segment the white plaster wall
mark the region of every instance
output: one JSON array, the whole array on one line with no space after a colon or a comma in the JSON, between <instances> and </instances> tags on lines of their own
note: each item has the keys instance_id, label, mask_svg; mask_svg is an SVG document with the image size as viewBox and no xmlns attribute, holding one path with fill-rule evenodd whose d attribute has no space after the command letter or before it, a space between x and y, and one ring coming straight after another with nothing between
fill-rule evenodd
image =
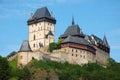
<instances>
[{"instance_id":1,"label":"white plaster wall","mask_svg":"<svg viewBox=\"0 0 120 80\"><path fill-rule=\"evenodd\" d=\"M51 30L53 34L55 33L54 30L55 24L47 22L43 22L45 21L41 22L29 25L28 26L29 29L28 30L29 34L28 32L29 36L29 40L30 46L33 51L36 50L37 50L41 47L39 47L39 43L42 43L44 47L45 46L48 46L49 44L50 43L54 41L54 37L55 36L51 37L50 41L48 38L45 38L46 34L49 34L47 33ZM36 36L34 41L34 34ZM34 46L35 43L35 48Z\"/></svg>"}]
</instances>

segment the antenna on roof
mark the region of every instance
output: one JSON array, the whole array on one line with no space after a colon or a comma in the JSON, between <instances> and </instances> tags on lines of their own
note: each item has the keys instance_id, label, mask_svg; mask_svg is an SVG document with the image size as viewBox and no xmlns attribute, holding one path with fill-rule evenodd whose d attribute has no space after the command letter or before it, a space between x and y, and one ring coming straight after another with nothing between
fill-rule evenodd
<instances>
[{"instance_id":1,"label":"antenna on roof","mask_svg":"<svg viewBox=\"0 0 120 80\"><path fill-rule=\"evenodd\" d=\"M30 19L34 18L33 17L33 13L30 13Z\"/></svg>"},{"instance_id":2,"label":"antenna on roof","mask_svg":"<svg viewBox=\"0 0 120 80\"><path fill-rule=\"evenodd\" d=\"M72 17L72 25L74 25L74 17Z\"/></svg>"},{"instance_id":3,"label":"antenna on roof","mask_svg":"<svg viewBox=\"0 0 120 80\"><path fill-rule=\"evenodd\" d=\"M51 10L50 15L52 18L53 16L53 12Z\"/></svg>"}]
</instances>

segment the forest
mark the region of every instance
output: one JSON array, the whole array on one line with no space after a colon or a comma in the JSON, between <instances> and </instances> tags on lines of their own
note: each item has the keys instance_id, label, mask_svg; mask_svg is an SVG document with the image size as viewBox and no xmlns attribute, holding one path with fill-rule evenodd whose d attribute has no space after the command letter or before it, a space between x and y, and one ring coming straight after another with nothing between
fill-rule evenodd
<instances>
[{"instance_id":1,"label":"forest","mask_svg":"<svg viewBox=\"0 0 120 80\"><path fill-rule=\"evenodd\" d=\"M109 62L106 68L99 65L100 64L94 63L90 63L82 66L73 64L70 64L66 62L62 63L53 61L39 61L33 58L33 60L25 66L22 68L17 67L17 58L9 62L8 62L6 57L4 57L0 56L0 80L120 80L120 63L114 62L116 61L111 58L110 57Z\"/></svg>"}]
</instances>

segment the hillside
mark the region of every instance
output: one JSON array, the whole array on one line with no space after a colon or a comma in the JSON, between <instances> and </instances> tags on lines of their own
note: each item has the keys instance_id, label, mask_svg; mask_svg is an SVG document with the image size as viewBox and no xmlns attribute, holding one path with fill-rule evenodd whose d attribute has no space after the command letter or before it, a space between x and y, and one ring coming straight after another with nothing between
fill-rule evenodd
<instances>
[{"instance_id":1,"label":"hillside","mask_svg":"<svg viewBox=\"0 0 120 80\"><path fill-rule=\"evenodd\" d=\"M15 79L9 79L12 80L16 80L20 79L27 80L120 80L120 73L119 75L120 69L120 64L115 62L111 58L110 63L107 68L103 68L103 67L95 63L88 64L81 67L82 66L77 65L73 65L66 62L64 63L60 63L52 61L38 61L34 59L33 59L29 64L22 69L20 70L15 68L15 66L12 67L14 68L16 72L12 71L14 72L16 76L12 77ZM15 65L16 65L14 61L10 64ZM17 75L18 74L20 75Z\"/></svg>"}]
</instances>

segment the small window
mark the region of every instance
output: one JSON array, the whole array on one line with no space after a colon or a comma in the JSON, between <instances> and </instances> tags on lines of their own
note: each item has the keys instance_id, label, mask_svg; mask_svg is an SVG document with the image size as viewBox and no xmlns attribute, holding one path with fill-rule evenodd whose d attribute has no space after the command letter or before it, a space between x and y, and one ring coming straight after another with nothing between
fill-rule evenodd
<instances>
[{"instance_id":1,"label":"small window","mask_svg":"<svg viewBox=\"0 0 120 80\"><path fill-rule=\"evenodd\" d=\"M84 58L85 60L85 55Z\"/></svg>"},{"instance_id":2,"label":"small window","mask_svg":"<svg viewBox=\"0 0 120 80\"><path fill-rule=\"evenodd\" d=\"M82 55L79 56L82 58Z\"/></svg>"},{"instance_id":3,"label":"small window","mask_svg":"<svg viewBox=\"0 0 120 80\"><path fill-rule=\"evenodd\" d=\"M66 49L63 50L66 51Z\"/></svg>"},{"instance_id":4,"label":"small window","mask_svg":"<svg viewBox=\"0 0 120 80\"><path fill-rule=\"evenodd\" d=\"M72 51L73 53L73 48Z\"/></svg>"},{"instance_id":5,"label":"small window","mask_svg":"<svg viewBox=\"0 0 120 80\"><path fill-rule=\"evenodd\" d=\"M24 56L20 56L21 60L23 57Z\"/></svg>"},{"instance_id":6,"label":"small window","mask_svg":"<svg viewBox=\"0 0 120 80\"><path fill-rule=\"evenodd\" d=\"M35 47L35 44L33 44L33 47Z\"/></svg>"},{"instance_id":7,"label":"small window","mask_svg":"<svg viewBox=\"0 0 120 80\"><path fill-rule=\"evenodd\" d=\"M76 52L77 54L77 49Z\"/></svg>"},{"instance_id":8,"label":"small window","mask_svg":"<svg viewBox=\"0 0 120 80\"><path fill-rule=\"evenodd\" d=\"M80 52L81 53L82 53L81 49Z\"/></svg>"},{"instance_id":9,"label":"small window","mask_svg":"<svg viewBox=\"0 0 120 80\"><path fill-rule=\"evenodd\" d=\"M76 56L77 58L77 53Z\"/></svg>"},{"instance_id":10,"label":"small window","mask_svg":"<svg viewBox=\"0 0 120 80\"><path fill-rule=\"evenodd\" d=\"M36 38L36 36L34 34L33 40L37 39Z\"/></svg>"},{"instance_id":11,"label":"small window","mask_svg":"<svg viewBox=\"0 0 120 80\"><path fill-rule=\"evenodd\" d=\"M73 54L72 55L73 57Z\"/></svg>"}]
</instances>

